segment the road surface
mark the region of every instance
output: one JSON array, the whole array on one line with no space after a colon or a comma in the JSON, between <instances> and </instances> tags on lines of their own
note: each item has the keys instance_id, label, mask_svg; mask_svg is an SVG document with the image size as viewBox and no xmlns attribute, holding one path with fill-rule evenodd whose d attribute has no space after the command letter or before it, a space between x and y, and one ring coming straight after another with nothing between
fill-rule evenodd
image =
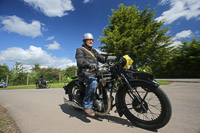
<instances>
[{"instance_id":1,"label":"road surface","mask_svg":"<svg viewBox=\"0 0 200 133\"><path fill-rule=\"evenodd\" d=\"M84 112L75 110L71 107L63 103L63 97L66 97L62 88L51 88L49 89L29 89L7 90L0 90L0 104L4 106L8 111L15 121L20 129L22 133L92 133L90 132L99 133L148 133L153 132L136 127L128 121L127 121L125 117L119 117L117 113L114 113L115 108L108 116L100 117L95 117L93 118L86 116ZM169 85L164 85L160 87L166 92L172 104L172 117L170 121L166 126L161 129L156 130L159 133L200 133L200 82L174 82Z\"/></svg>"}]
</instances>

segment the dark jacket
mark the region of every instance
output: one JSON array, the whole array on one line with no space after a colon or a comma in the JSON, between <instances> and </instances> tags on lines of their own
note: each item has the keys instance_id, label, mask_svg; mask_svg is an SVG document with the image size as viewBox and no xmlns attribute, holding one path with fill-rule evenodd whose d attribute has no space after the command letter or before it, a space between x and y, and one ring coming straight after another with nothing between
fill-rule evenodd
<instances>
[{"instance_id":1,"label":"dark jacket","mask_svg":"<svg viewBox=\"0 0 200 133\"><path fill-rule=\"evenodd\" d=\"M86 50L82 47L79 48L78 47L76 51L76 55L75 57L77 62L78 70L77 74L79 78L80 82L81 81L86 77L95 77L97 73L97 70L93 69L94 67L91 66L96 66L97 69L98 65L98 62L105 63L106 61L105 57L100 55L95 49L88 50L92 52L95 57L94 57Z\"/></svg>"}]
</instances>

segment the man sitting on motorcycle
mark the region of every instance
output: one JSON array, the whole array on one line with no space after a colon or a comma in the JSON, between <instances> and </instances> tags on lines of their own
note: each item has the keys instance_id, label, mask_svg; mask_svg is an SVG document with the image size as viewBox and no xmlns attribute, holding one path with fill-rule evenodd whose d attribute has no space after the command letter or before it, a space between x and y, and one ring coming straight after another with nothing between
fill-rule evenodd
<instances>
[{"instance_id":1,"label":"man sitting on motorcycle","mask_svg":"<svg viewBox=\"0 0 200 133\"><path fill-rule=\"evenodd\" d=\"M94 98L96 91L97 84L97 80L96 76L98 69L98 62L104 63L106 62L106 58L100 55L96 50L92 48L93 46L93 41L94 39L92 34L90 33L85 33L83 36L83 43L85 43L81 46L83 47L77 48L75 57L77 62L78 69L78 73L77 74L81 82L85 82L87 85L87 87L85 89L85 94L83 99L83 103L84 111L90 116L95 116L94 110L92 109L93 105Z\"/></svg>"},{"instance_id":2,"label":"man sitting on motorcycle","mask_svg":"<svg viewBox=\"0 0 200 133\"><path fill-rule=\"evenodd\" d=\"M39 76L39 80L35 82L36 86L36 87L41 88L46 88L47 83L45 79L41 73Z\"/></svg>"}]
</instances>

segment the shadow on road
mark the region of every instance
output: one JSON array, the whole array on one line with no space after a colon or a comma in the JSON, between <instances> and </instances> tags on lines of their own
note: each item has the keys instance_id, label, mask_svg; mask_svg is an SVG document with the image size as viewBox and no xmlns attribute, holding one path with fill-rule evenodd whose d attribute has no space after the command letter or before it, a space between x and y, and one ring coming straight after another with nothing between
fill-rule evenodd
<instances>
[{"instance_id":1,"label":"shadow on road","mask_svg":"<svg viewBox=\"0 0 200 133\"><path fill-rule=\"evenodd\" d=\"M104 119L107 120L109 121L107 122L119 124L129 127L134 128L135 127L132 123L127 120L120 117L119 117L108 115L104 116L99 116L91 117L91 118L99 121L103 121Z\"/></svg>"},{"instance_id":2,"label":"shadow on road","mask_svg":"<svg viewBox=\"0 0 200 133\"><path fill-rule=\"evenodd\" d=\"M69 117L75 117L80 120L84 122L89 123L92 121L87 118L88 117L90 116L87 116L84 111L75 109L67 104L62 104L60 105L59 105L61 109L64 113L69 115ZM89 117L91 118L98 121L108 120L108 122L113 123L119 124L125 126L132 128L138 128L135 126L130 122L126 119L119 117L108 115L104 116L101 116ZM157 130L152 131L155 132L157 132ZM150 130L145 130L148 131Z\"/></svg>"},{"instance_id":3,"label":"shadow on road","mask_svg":"<svg viewBox=\"0 0 200 133\"><path fill-rule=\"evenodd\" d=\"M61 104L63 105L60 105L61 110L65 113L69 115L69 117L75 117L80 120L84 122L88 122L86 123L92 122L88 119L86 118L90 116L88 116L84 113L85 112L81 110L77 110L66 104ZM105 119L109 121L107 122L117 123L115 124L127 125L125 126L134 128L135 127L132 123L125 119L119 117L107 115L108 116L101 116L89 117L91 118L98 121L103 121Z\"/></svg>"},{"instance_id":4,"label":"shadow on road","mask_svg":"<svg viewBox=\"0 0 200 133\"><path fill-rule=\"evenodd\" d=\"M81 110L77 110L73 108L72 107L67 105L68 104L62 104L60 105L59 105L62 111L67 114L70 116L68 117L75 117L80 120L87 123L92 122L88 119L86 118L88 117L86 117L84 112Z\"/></svg>"}]
</instances>

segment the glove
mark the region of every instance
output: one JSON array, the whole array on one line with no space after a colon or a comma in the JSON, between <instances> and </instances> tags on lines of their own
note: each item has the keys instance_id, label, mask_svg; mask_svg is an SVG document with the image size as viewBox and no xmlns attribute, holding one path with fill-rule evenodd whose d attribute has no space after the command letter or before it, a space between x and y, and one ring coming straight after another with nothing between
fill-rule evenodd
<instances>
[{"instance_id":1,"label":"glove","mask_svg":"<svg viewBox=\"0 0 200 133\"><path fill-rule=\"evenodd\" d=\"M94 70L97 70L97 65L95 64L90 64L89 67Z\"/></svg>"}]
</instances>

